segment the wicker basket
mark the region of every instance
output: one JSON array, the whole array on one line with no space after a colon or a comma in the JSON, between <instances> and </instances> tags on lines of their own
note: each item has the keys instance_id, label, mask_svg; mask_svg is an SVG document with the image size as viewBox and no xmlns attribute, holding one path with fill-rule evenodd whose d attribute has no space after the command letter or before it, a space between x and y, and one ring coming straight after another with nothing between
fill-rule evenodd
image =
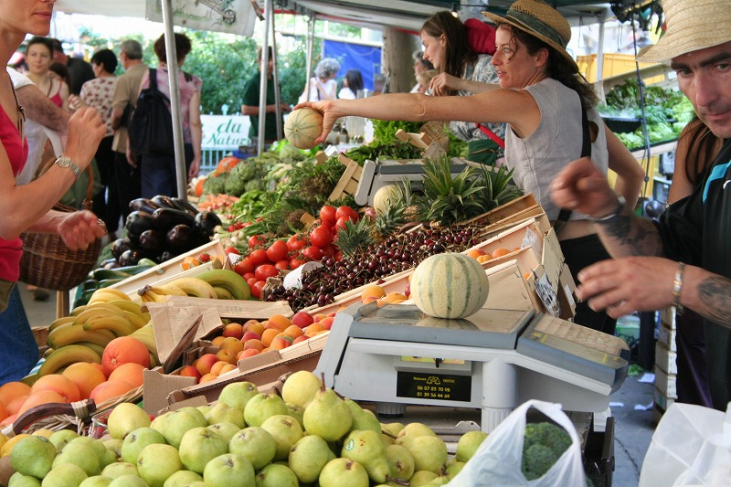
<instances>
[{"instance_id":1,"label":"wicker basket","mask_svg":"<svg viewBox=\"0 0 731 487\"><path fill-rule=\"evenodd\" d=\"M85 250L74 251L68 248L59 234L50 234L25 233L20 235L23 241L23 253L20 264L20 281L46 289L61 291L68 291L85 280L88 273L96 264L101 248L101 242L98 238ZM91 210L93 190L93 173L90 165L86 171L88 178L87 192L83 204L84 209ZM73 212L77 209L59 203L52 209L63 212Z\"/></svg>"}]
</instances>

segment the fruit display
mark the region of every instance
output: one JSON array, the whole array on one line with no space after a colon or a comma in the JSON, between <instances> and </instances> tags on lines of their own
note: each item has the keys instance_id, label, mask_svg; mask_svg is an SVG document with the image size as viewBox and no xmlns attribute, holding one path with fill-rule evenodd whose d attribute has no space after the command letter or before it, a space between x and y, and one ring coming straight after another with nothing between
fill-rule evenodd
<instances>
[{"instance_id":1,"label":"fruit display","mask_svg":"<svg viewBox=\"0 0 731 487\"><path fill-rule=\"evenodd\" d=\"M173 257L191 250L210 241L217 227L221 226L221 220L215 212L209 211L200 212L196 207L182 199L158 195L150 199L139 198L130 202L131 211L125 222L125 236L114 241L111 246L112 254L120 266L136 266L142 258L148 258L158 263L166 261Z\"/></svg>"},{"instance_id":2,"label":"fruit display","mask_svg":"<svg viewBox=\"0 0 731 487\"><path fill-rule=\"evenodd\" d=\"M152 419L138 406L128 403L118 404L107 418L107 435L99 439L81 436L70 430L19 436L2 453L9 456L13 472L9 485L92 486L96 485L161 487L183 485L202 485L213 487L295 487L302 485L318 485L322 487L364 487L386 485L443 485L458 472L486 435L467 434L458 442L459 459L448 454L446 443L423 423L380 423L374 413L328 388L312 372L300 371L291 375L284 384L281 395L262 392L253 383L237 382L225 385L215 406L183 407Z\"/></svg>"},{"instance_id":3,"label":"fruit display","mask_svg":"<svg viewBox=\"0 0 731 487\"><path fill-rule=\"evenodd\" d=\"M214 269L206 271L193 277L181 277L164 284L156 285L145 285L138 290L135 299L141 303L154 302L167 302L167 296L173 295L210 299L224 299L247 300L252 296L248 285L244 279L234 271L226 269Z\"/></svg>"}]
</instances>

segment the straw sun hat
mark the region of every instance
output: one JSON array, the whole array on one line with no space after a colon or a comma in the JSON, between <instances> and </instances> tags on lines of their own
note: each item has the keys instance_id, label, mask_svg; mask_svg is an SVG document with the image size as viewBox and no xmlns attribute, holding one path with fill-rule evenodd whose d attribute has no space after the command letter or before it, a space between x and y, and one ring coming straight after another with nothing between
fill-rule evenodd
<instances>
[{"instance_id":1,"label":"straw sun hat","mask_svg":"<svg viewBox=\"0 0 731 487\"><path fill-rule=\"evenodd\" d=\"M643 51L637 58L643 61L658 62L666 62L678 56L694 51L716 46L731 41L731 0L663 0L662 4L666 18L667 30L657 43Z\"/></svg>"},{"instance_id":2,"label":"straw sun hat","mask_svg":"<svg viewBox=\"0 0 731 487\"><path fill-rule=\"evenodd\" d=\"M576 62L566 49L571 37L571 29L567 20L556 10L540 0L518 0L510 6L505 16L501 16L488 12L482 12L485 16L497 23L506 23L531 35L545 42L566 58L578 70Z\"/></svg>"}]
</instances>

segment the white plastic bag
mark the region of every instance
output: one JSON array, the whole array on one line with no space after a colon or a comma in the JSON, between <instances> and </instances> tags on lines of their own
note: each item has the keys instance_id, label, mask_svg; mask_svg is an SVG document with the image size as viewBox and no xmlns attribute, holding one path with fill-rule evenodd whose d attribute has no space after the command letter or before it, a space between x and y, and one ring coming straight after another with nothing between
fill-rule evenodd
<instances>
[{"instance_id":1,"label":"white plastic bag","mask_svg":"<svg viewBox=\"0 0 731 487\"><path fill-rule=\"evenodd\" d=\"M705 486L730 485L731 455L731 413L728 408L726 414L717 410L694 405L675 403L665 412L654 434L643 463L638 487L671 486Z\"/></svg>"},{"instance_id":2,"label":"white plastic bag","mask_svg":"<svg viewBox=\"0 0 731 487\"><path fill-rule=\"evenodd\" d=\"M535 400L530 400L516 408L485 440L459 473L447 486L454 487L557 487L586 487L586 480L581 455L580 440L573 424L558 404ZM521 470L523 443L527 411L531 408L535 408L567 431L573 443L542 478L531 481L526 480Z\"/></svg>"}]
</instances>

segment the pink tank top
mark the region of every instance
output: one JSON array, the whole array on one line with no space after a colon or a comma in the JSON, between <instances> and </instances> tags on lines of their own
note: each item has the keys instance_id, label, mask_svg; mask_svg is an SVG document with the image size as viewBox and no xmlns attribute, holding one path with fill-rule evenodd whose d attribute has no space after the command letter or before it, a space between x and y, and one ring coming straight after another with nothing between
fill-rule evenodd
<instances>
[{"instance_id":1,"label":"pink tank top","mask_svg":"<svg viewBox=\"0 0 731 487\"><path fill-rule=\"evenodd\" d=\"M13 172L16 176L21 172L27 158L28 148L27 141L21 138L20 134L15 124L0 106L0 140L8 156ZM20 272L20 261L22 253L22 240L18 238L9 241L0 238L0 279L13 282L18 280Z\"/></svg>"},{"instance_id":2,"label":"pink tank top","mask_svg":"<svg viewBox=\"0 0 731 487\"><path fill-rule=\"evenodd\" d=\"M53 88L54 84L55 83L51 82L51 86L49 88L49 92L47 95L52 102L57 106L60 108L62 107L63 101L60 94L61 89L61 85L59 83L59 87L55 94L51 96L50 92Z\"/></svg>"}]
</instances>

